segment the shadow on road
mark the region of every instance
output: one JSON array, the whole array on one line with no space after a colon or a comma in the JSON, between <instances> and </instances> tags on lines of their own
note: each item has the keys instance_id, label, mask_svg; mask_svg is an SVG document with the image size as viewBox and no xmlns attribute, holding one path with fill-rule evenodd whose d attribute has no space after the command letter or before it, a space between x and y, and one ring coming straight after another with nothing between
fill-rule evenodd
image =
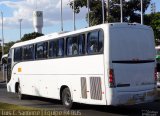
<instances>
[{"instance_id":1,"label":"shadow on road","mask_svg":"<svg viewBox=\"0 0 160 116\"><path fill-rule=\"evenodd\" d=\"M106 106L92 105L78 104L76 104L76 108L74 109L83 110L93 110L101 112L105 112L110 113L121 115L134 115L137 114L135 115L140 114L141 116L141 110L134 108L131 107L133 106Z\"/></svg>"},{"instance_id":2,"label":"shadow on road","mask_svg":"<svg viewBox=\"0 0 160 116\"><path fill-rule=\"evenodd\" d=\"M137 106L108 106L92 105L88 105L84 104L74 103L74 106L72 110L79 110L83 112L90 110L88 111L94 111L106 113L111 113L119 115L130 115L128 116L142 115L142 109ZM48 108L53 107L53 109L55 108L57 110L57 108L61 108L59 109L58 110L64 110L64 106L63 108L61 101L47 98L37 97L31 96L27 96L27 100L37 100L45 102L47 102L49 106ZM44 105L46 109L46 104L38 104L42 106L43 107Z\"/></svg>"}]
</instances>

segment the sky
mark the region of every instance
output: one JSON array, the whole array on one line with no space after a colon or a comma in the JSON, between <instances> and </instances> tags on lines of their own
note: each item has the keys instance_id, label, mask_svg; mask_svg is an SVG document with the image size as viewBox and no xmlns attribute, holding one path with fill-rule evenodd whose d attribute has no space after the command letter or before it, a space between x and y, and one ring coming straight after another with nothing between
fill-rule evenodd
<instances>
[{"instance_id":1,"label":"sky","mask_svg":"<svg viewBox=\"0 0 160 116\"><path fill-rule=\"evenodd\" d=\"M0 0L0 11L4 12L3 13L4 25L4 42L7 42L20 40L20 24L18 20L21 19L22 19L22 28L21 33L22 31L22 36L27 33L31 33L35 31L34 30L32 20L32 14L34 10L38 10L43 11L44 19L44 25L42 31L45 34L49 34L55 32L59 32L61 31L60 14L60 4L61 0ZM63 2L63 15L64 27L64 31L72 31L73 29L73 15L72 10L69 5L68 6L70 0L62 0ZM79 29L87 27L86 16L87 10L86 8L82 8L80 13L78 14L76 14L76 29ZM152 3L156 3L156 12L160 12L160 0L151 0ZM150 5L149 7L146 12L146 13L150 13ZM2 27L1 24L1 20L0 18L0 33L1 31ZM2 36L1 32L0 35L0 40Z\"/></svg>"}]
</instances>

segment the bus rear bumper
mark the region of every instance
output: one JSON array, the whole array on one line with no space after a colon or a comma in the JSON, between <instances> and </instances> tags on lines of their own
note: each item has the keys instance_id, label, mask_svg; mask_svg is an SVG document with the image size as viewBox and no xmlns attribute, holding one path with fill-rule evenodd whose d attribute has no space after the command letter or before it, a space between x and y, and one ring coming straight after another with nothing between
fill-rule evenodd
<instances>
[{"instance_id":1,"label":"bus rear bumper","mask_svg":"<svg viewBox=\"0 0 160 116\"><path fill-rule=\"evenodd\" d=\"M107 104L110 105L116 106L121 105L132 105L144 103L153 102L155 99L156 101L157 95L157 90L155 89L151 90L150 90L135 92L118 92L116 96L115 94L110 103L111 104Z\"/></svg>"}]
</instances>

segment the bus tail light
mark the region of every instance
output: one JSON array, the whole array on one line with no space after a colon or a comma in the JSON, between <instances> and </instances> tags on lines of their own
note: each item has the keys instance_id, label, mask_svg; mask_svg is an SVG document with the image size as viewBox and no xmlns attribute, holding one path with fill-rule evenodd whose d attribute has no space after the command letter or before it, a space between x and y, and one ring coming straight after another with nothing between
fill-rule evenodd
<instances>
[{"instance_id":1,"label":"bus tail light","mask_svg":"<svg viewBox=\"0 0 160 116\"><path fill-rule=\"evenodd\" d=\"M109 86L111 87L115 87L115 83L114 70L113 69L109 69Z\"/></svg>"}]
</instances>

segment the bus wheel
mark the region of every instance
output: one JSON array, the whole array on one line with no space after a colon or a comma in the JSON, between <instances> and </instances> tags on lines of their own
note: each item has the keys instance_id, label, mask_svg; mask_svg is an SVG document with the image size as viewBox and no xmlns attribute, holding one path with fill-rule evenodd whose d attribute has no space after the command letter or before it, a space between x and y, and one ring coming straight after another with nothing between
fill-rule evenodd
<instances>
[{"instance_id":1,"label":"bus wheel","mask_svg":"<svg viewBox=\"0 0 160 116\"><path fill-rule=\"evenodd\" d=\"M62 93L62 102L65 107L65 108L70 109L71 109L71 108L73 104L73 102L71 98L71 94L69 88L65 88Z\"/></svg>"},{"instance_id":2,"label":"bus wheel","mask_svg":"<svg viewBox=\"0 0 160 116\"><path fill-rule=\"evenodd\" d=\"M24 99L24 96L21 92L21 88L19 83L18 88L18 97L20 100Z\"/></svg>"}]
</instances>

